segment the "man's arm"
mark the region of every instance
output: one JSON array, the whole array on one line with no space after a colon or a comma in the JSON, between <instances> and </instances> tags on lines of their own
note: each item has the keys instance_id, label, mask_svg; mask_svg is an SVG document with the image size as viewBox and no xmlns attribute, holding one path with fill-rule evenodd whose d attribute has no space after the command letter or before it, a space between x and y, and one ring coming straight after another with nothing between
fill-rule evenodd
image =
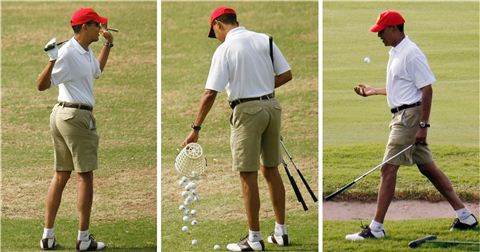
<instances>
[{"instance_id":1,"label":"man's arm","mask_svg":"<svg viewBox=\"0 0 480 252\"><path fill-rule=\"evenodd\" d=\"M218 92L213 90L207 89L205 89L205 90L200 101L200 109L194 122L195 126L201 126L203 122L210 110L213 105L216 98ZM189 143L193 142L197 142L199 137L199 130L192 129L190 133L184 141L183 140L182 146L186 146Z\"/></svg>"},{"instance_id":2,"label":"man's arm","mask_svg":"<svg viewBox=\"0 0 480 252\"><path fill-rule=\"evenodd\" d=\"M281 86L286 83L292 79L292 75L291 70L288 71L283 73L279 75L275 76L275 88L277 88Z\"/></svg>"},{"instance_id":3,"label":"man's arm","mask_svg":"<svg viewBox=\"0 0 480 252\"><path fill-rule=\"evenodd\" d=\"M103 73L103 71L108 59L111 47L104 45L97 59L100 65L100 69ZM102 24L102 26L105 31L101 30L103 31L101 32L103 36L107 41L107 43L112 44L113 44L113 38L112 34L108 31L106 31L107 27L106 28L106 24Z\"/></svg>"},{"instance_id":4,"label":"man's arm","mask_svg":"<svg viewBox=\"0 0 480 252\"><path fill-rule=\"evenodd\" d=\"M374 88L367 85L360 84L355 87L354 86L354 91L359 95L365 97L373 95L386 95L386 88Z\"/></svg>"},{"instance_id":5,"label":"man's arm","mask_svg":"<svg viewBox=\"0 0 480 252\"><path fill-rule=\"evenodd\" d=\"M431 109L432 98L433 94L433 90L431 85L427 85L421 89L422 93L421 115L420 120L422 122L428 123L430 113ZM427 133L427 129L429 128L419 128L416 135L416 143L426 143Z\"/></svg>"},{"instance_id":6,"label":"man's arm","mask_svg":"<svg viewBox=\"0 0 480 252\"><path fill-rule=\"evenodd\" d=\"M37 88L39 91L43 91L50 88L51 84L51 76L56 60L52 60L54 61L49 61L49 62L45 67L44 69L39 75L36 82Z\"/></svg>"}]
</instances>

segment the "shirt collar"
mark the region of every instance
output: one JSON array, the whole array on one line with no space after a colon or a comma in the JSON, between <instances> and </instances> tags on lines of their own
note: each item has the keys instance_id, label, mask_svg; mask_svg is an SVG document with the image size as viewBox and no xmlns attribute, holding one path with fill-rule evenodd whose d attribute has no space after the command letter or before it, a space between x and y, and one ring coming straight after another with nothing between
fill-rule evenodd
<instances>
[{"instance_id":1,"label":"shirt collar","mask_svg":"<svg viewBox=\"0 0 480 252\"><path fill-rule=\"evenodd\" d=\"M72 45L75 49L77 49L80 54L85 54L89 51L87 51L79 44L77 40L74 37L70 40Z\"/></svg>"},{"instance_id":2,"label":"shirt collar","mask_svg":"<svg viewBox=\"0 0 480 252\"><path fill-rule=\"evenodd\" d=\"M405 36L399 44L397 44L397 46L391 48L390 52L396 53L402 51L407 45L410 40L409 40L408 36Z\"/></svg>"},{"instance_id":3,"label":"shirt collar","mask_svg":"<svg viewBox=\"0 0 480 252\"><path fill-rule=\"evenodd\" d=\"M234 28L229 31L226 36L225 41L229 39L229 38L238 34L246 30L245 27L241 26Z\"/></svg>"}]
</instances>

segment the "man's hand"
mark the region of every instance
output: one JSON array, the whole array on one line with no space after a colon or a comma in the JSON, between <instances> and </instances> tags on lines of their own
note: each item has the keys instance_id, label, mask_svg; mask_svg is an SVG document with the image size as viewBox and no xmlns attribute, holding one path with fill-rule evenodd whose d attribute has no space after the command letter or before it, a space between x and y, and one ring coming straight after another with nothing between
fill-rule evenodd
<instances>
[{"instance_id":1,"label":"man's hand","mask_svg":"<svg viewBox=\"0 0 480 252\"><path fill-rule=\"evenodd\" d=\"M199 131L196 130L192 130L190 133L183 142L182 145L182 147L184 147L188 144L192 142L197 142L199 137Z\"/></svg>"},{"instance_id":2,"label":"man's hand","mask_svg":"<svg viewBox=\"0 0 480 252\"><path fill-rule=\"evenodd\" d=\"M420 128L417 132L416 134L416 138L415 143L422 144L427 144L426 140L427 136L427 128Z\"/></svg>"},{"instance_id":3,"label":"man's hand","mask_svg":"<svg viewBox=\"0 0 480 252\"><path fill-rule=\"evenodd\" d=\"M105 38L107 42L112 43L113 43L113 35L107 30L108 26L108 23L102 23L101 25L101 29L100 31L101 35Z\"/></svg>"},{"instance_id":4,"label":"man's hand","mask_svg":"<svg viewBox=\"0 0 480 252\"><path fill-rule=\"evenodd\" d=\"M44 51L45 49L51 61L57 60L58 56L58 49L56 41L56 38L52 38L49 42L47 42L46 46L45 44Z\"/></svg>"},{"instance_id":5,"label":"man's hand","mask_svg":"<svg viewBox=\"0 0 480 252\"><path fill-rule=\"evenodd\" d=\"M375 89L367 85L360 84L355 87L354 86L354 91L359 95L365 97L373 95L376 95L376 93Z\"/></svg>"}]
</instances>

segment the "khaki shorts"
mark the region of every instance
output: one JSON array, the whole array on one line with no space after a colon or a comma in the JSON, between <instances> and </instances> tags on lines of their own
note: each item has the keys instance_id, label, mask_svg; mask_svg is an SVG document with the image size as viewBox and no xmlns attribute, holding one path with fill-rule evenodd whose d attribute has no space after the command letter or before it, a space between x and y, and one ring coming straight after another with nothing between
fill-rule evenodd
<instances>
[{"instance_id":1,"label":"khaki shorts","mask_svg":"<svg viewBox=\"0 0 480 252\"><path fill-rule=\"evenodd\" d=\"M53 109L50 118L50 127L54 148L54 153L55 167L56 171L65 171L88 172L97 169L97 157L99 137L96 131L96 122L91 111L80 109L63 107L56 104Z\"/></svg>"},{"instance_id":2,"label":"khaki shorts","mask_svg":"<svg viewBox=\"0 0 480 252\"><path fill-rule=\"evenodd\" d=\"M416 133L418 132L421 113L421 106L415 106L417 107L408 108L393 114L390 126L390 133L384 156L384 161L388 159L415 142ZM432 154L427 144L417 144L416 145L390 161L387 163L394 165L403 165L424 164L433 161Z\"/></svg>"},{"instance_id":3,"label":"khaki shorts","mask_svg":"<svg viewBox=\"0 0 480 252\"><path fill-rule=\"evenodd\" d=\"M253 101L242 103L236 106L230 118L231 135L230 142L233 160L232 169L235 171L245 172L258 171L260 166L260 159L263 166L270 167L275 167L279 165L281 157L280 148L281 107L277 100L273 98L269 100Z\"/></svg>"}]
</instances>

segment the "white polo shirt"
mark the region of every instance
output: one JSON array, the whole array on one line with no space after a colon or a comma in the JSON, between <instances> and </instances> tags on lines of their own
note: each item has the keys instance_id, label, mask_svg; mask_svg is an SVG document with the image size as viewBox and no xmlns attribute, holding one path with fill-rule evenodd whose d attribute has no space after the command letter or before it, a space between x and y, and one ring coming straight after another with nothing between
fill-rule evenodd
<instances>
[{"instance_id":1,"label":"white polo shirt","mask_svg":"<svg viewBox=\"0 0 480 252\"><path fill-rule=\"evenodd\" d=\"M429 66L427 59L420 49L406 36L397 46L391 48L389 55L390 55L387 67L387 75L386 83L387 101L390 108L395 108L404 105L416 103L421 100L422 94L420 89L428 85L433 84L436 80Z\"/></svg>"},{"instance_id":2,"label":"white polo shirt","mask_svg":"<svg viewBox=\"0 0 480 252\"><path fill-rule=\"evenodd\" d=\"M257 97L269 94L274 91L274 76L290 71L290 66L277 46L273 42L273 47L274 69L270 57L269 36L265 34L249 31L242 27L236 27L228 32L225 40L216 50L213 56L209 73L205 88L221 92L226 89L228 100L231 101L241 98Z\"/></svg>"},{"instance_id":3,"label":"white polo shirt","mask_svg":"<svg viewBox=\"0 0 480 252\"><path fill-rule=\"evenodd\" d=\"M93 92L93 80L99 78L101 72L99 63L90 47L87 52L73 37L59 49L58 58L54 66L51 77L51 81L52 85L58 85L59 90L58 101L61 102L67 102L85 104L93 107L95 104L95 98Z\"/></svg>"}]
</instances>

